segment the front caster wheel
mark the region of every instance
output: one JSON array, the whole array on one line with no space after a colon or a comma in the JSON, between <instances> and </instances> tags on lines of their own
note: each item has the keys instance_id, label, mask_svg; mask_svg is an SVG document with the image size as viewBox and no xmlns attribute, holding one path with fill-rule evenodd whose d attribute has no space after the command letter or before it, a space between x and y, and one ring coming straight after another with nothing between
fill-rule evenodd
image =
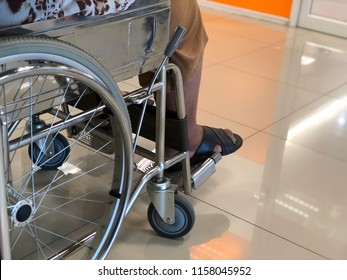
<instances>
[{"instance_id":1,"label":"front caster wheel","mask_svg":"<svg viewBox=\"0 0 347 280\"><path fill-rule=\"evenodd\" d=\"M29 144L28 150L29 156L34 163L39 166L44 170L55 170L63 164L66 160L70 153L69 143L66 138L62 135L58 133L55 136L53 140L54 149L54 153L51 157L47 157L47 156L43 154L39 147L34 143L32 149Z\"/></svg>"},{"instance_id":2,"label":"front caster wheel","mask_svg":"<svg viewBox=\"0 0 347 280\"><path fill-rule=\"evenodd\" d=\"M153 204L151 203L148 208L147 215L148 220L152 228L161 236L174 239L174 238L178 238L183 236L187 234L192 228L194 224L195 220L195 212L189 201L183 197L175 194L175 223L171 224L164 222L156 210Z\"/></svg>"}]
</instances>

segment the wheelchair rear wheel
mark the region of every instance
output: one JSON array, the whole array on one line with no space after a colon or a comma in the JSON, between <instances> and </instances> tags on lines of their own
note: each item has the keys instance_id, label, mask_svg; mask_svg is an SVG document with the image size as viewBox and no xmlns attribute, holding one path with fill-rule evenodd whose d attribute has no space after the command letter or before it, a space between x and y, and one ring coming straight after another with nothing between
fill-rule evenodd
<instances>
[{"instance_id":1,"label":"wheelchair rear wheel","mask_svg":"<svg viewBox=\"0 0 347 280\"><path fill-rule=\"evenodd\" d=\"M109 74L97 61L84 52L73 46L54 39L34 37L30 38L16 37L0 39L0 142L2 148L0 152L1 220L1 259L52 259L71 258L104 259L118 232L125 214L132 175L132 165L131 128L126 106L118 88ZM108 129L98 127L96 119L102 114ZM89 101L87 108L82 102L91 98L97 101L92 106Z\"/></svg>"}]
</instances>

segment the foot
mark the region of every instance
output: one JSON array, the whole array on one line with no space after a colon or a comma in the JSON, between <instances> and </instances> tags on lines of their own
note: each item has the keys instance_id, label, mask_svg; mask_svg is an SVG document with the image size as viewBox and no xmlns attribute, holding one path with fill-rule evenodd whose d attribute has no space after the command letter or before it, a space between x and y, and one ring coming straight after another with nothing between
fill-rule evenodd
<instances>
[{"instance_id":1,"label":"foot","mask_svg":"<svg viewBox=\"0 0 347 280\"><path fill-rule=\"evenodd\" d=\"M241 137L228 129L214 128L206 126L198 126L196 132L195 136L194 141L190 148L190 162L191 166L197 165L203 162L214 153L219 153L223 156L233 153L239 149L242 145L243 141ZM181 161L168 169L169 172L173 172L181 170L182 166ZM193 134L191 132L190 136Z\"/></svg>"},{"instance_id":2,"label":"foot","mask_svg":"<svg viewBox=\"0 0 347 280\"><path fill-rule=\"evenodd\" d=\"M190 144L191 143L189 151L191 159L193 157L196 151L197 151L203 140L204 130L204 126L198 125L196 130L194 134L192 136L190 140ZM230 129L223 129L225 133L230 139L233 143L234 145L237 141L237 139L234 134ZM224 151L223 150L222 146L216 143L211 152L216 153L221 153Z\"/></svg>"},{"instance_id":3,"label":"foot","mask_svg":"<svg viewBox=\"0 0 347 280\"><path fill-rule=\"evenodd\" d=\"M198 126L194 134L191 133L190 142L192 144L190 147L190 158L210 155L213 153L220 153L225 156L234 152L240 148L242 144L242 139L239 135L235 134L229 129L224 129L214 128L206 126Z\"/></svg>"}]
</instances>

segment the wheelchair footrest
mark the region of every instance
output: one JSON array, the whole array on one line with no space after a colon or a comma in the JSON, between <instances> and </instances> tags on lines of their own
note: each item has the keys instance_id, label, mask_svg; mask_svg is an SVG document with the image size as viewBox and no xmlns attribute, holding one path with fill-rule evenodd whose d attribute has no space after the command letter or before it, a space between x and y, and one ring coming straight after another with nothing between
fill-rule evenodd
<instances>
[{"instance_id":1,"label":"wheelchair footrest","mask_svg":"<svg viewBox=\"0 0 347 280\"><path fill-rule=\"evenodd\" d=\"M204 161L195 165L191 166L191 170L192 188L196 190L208 179L214 174L216 170L215 165L220 161L222 157L220 153L215 153L208 158ZM172 171L164 170L164 174L170 181L174 185L176 185L178 190L182 191L184 186L183 171L181 170L176 171ZM146 173L152 169L156 165L153 161L143 158L137 166L141 172Z\"/></svg>"},{"instance_id":2,"label":"wheelchair footrest","mask_svg":"<svg viewBox=\"0 0 347 280\"><path fill-rule=\"evenodd\" d=\"M197 189L208 179L214 174L216 170L215 166L217 162L221 159L221 155L219 153L215 153L205 160L205 161L195 165L191 166L192 184L192 188L196 190ZM183 178L182 171L177 171L173 172L165 171L165 176L169 178L172 183L177 185L179 190L183 188Z\"/></svg>"},{"instance_id":3,"label":"wheelchair footrest","mask_svg":"<svg viewBox=\"0 0 347 280\"><path fill-rule=\"evenodd\" d=\"M92 129L87 131L87 130L82 129L78 126L76 126L76 132L73 136L73 138L90 147L94 150L96 150L106 154L110 155L114 153L113 140L111 135L102 129L96 128L92 128Z\"/></svg>"}]
</instances>

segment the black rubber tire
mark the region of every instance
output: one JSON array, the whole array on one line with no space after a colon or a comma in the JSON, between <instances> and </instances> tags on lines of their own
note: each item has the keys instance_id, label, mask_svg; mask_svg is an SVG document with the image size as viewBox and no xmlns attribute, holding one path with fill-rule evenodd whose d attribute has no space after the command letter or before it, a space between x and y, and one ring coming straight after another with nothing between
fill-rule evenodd
<instances>
[{"instance_id":1,"label":"black rubber tire","mask_svg":"<svg viewBox=\"0 0 347 280\"><path fill-rule=\"evenodd\" d=\"M61 134L57 134L53 140L54 150L55 154L50 158L42 154L42 153L37 145L33 145L33 149L28 145L28 152L29 156L33 162L43 170L55 170L63 164L67 159L70 153L69 143L65 137Z\"/></svg>"},{"instance_id":2,"label":"black rubber tire","mask_svg":"<svg viewBox=\"0 0 347 280\"><path fill-rule=\"evenodd\" d=\"M175 195L175 221L173 224L169 224L163 221L152 203L148 206L147 217L149 222L152 228L160 235L164 237L173 239L182 237L186 235L193 228L195 221L195 212L189 201L185 198L179 195Z\"/></svg>"}]
</instances>

